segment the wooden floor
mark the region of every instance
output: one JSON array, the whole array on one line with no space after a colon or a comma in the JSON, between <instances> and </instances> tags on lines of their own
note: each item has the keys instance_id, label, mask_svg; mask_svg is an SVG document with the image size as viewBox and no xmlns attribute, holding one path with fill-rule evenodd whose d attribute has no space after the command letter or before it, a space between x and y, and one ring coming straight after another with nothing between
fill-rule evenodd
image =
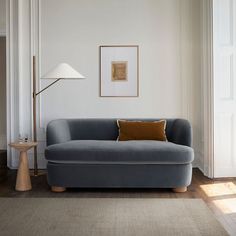
<instances>
[{"instance_id":1,"label":"wooden floor","mask_svg":"<svg viewBox=\"0 0 236 236\"><path fill-rule=\"evenodd\" d=\"M186 193L174 193L168 189L70 189L63 193L55 193L51 192L49 186L47 185L46 174L38 177L31 177L33 189L27 192L16 192L14 189L16 175L16 171L8 171L8 178L4 181L0 182L0 197L12 197L17 198L22 197L26 198L35 197L55 197L78 198L130 198L199 198L203 199L218 219L229 233L231 235L236 235L236 178L219 179L213 180L207 178L197 169L193 169L193 180Z\"/></svg>"}]
</instances>

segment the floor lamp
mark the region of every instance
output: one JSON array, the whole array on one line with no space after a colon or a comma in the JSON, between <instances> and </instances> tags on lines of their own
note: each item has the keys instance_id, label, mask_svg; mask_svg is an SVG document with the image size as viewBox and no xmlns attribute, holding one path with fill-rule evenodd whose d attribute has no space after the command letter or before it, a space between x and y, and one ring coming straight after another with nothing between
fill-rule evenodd
<instances>
[{"instance_id":1,"label":"floor lamp","mask_svg":"<svg viewBox=\"0 0 236 236\"><path fill-rule=\"evenodd\" d=\"M36 65L35 56L33 56L33 141L37 143L37 122L36 118L37 112L37 105L36 100L37 96L60 80L65 79L84 79L85 77L78 72L69 65L65 63L61 63L45 74L41 79L57 79L51 83L47 86L41 90L37 92L36 89ZM34 149L34 176L38 176L38 165L37 150L37 146L35 146Z\"/></svg>"}]
</instances>

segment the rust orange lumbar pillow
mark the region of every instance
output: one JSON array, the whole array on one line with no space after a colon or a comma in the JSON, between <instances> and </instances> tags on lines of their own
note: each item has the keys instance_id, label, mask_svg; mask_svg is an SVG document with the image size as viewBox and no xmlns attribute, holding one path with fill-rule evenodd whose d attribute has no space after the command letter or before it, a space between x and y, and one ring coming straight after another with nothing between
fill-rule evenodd
<instances>
[{"instance_id":1,"label":"rust orange lumbar pillow","mask_svg":"<svg viewBox=\"0 0 236 236\"><path fill-rule=\"evenodd\" d=\"M166 135L165 132L166 124L166 120L154 121L153 122L147 121L133 121L121 120L117 120L117 123L119 128L119 132L118 141L139 140L150 140L167 141Z\"/></svg>"}]
</instances>

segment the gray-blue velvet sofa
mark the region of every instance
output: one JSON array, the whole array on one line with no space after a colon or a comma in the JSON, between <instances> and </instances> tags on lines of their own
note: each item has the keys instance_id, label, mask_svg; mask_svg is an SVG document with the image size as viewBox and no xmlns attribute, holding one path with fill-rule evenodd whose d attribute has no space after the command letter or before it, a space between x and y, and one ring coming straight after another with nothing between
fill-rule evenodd
<instances>
[{"instance_id":1,"label":"gray-blue velvet sofa","mask_svg":"<svg viewBox=\"0 0 236 236\"><path fill-rule=\"evenodd\" d=\"M68 188L171 188L176 192L182 192L186 191L191 182L192 174L192 162L194 158L193 150L191 147L192 134L191 127L188 121L183 119L167 119L166 132L168 142L144 140L142 141L117 141L118 133L117 119L60 119L51 121L47 127L47 146L45 152L45 156L47 160L48 183L52 187L52 191L60 192ZM137 120L152 121L160 119L134 119Z\"/></svg>"}]
</instances>

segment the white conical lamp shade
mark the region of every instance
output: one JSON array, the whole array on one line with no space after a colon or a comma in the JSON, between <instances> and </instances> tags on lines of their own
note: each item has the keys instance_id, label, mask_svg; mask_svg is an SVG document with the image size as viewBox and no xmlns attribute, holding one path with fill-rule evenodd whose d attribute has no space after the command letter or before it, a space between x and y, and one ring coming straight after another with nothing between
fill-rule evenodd
<instances>
[{"instance_id":1,"label":"white conical lamp shade","mask_svg":"<svg viewBox=\"0 0 236 236\"><path fill-rule=\"evenodd\" d=\"M59 64L40 78L44 79L84 79L85 77L78 72L69 65L66 63L61 63Z\"/></svg>"}]
</instances>

